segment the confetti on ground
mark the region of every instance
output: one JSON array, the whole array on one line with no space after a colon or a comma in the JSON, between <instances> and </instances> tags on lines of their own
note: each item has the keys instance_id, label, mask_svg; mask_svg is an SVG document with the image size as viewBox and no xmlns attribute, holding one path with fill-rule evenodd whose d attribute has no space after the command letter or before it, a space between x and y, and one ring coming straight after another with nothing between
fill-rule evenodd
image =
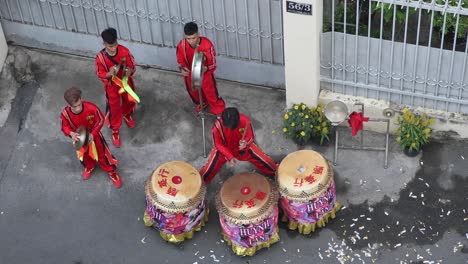
<instances>
[{"instance_id":1,"label":"confetti on ground","mask_svg":"<svg viewBox=\"0 0 468 264\"><path fill-rule=\"evenodd\" d=\"M215 255L210 255L210 257L212 257L214 262L219 262L219 261L216 257Z\"/></svg>"},{"instance_id":2,"label":"confetti on ground","mask_svg":"<svg viewBox=\"0 0 468 264\"><path fill-rule=\"evenodd\" d=\"M389 214L385 211L384 210L384 214L388 216Z\"/></svg>"},{"instance_id":3,"label":"confetti on ground","mask_svg":"<svg viewBox=\"0 0 468 264\"><path fill-rule=\"evenodd\" d=\"M394 248L400 247L401 245L401 243L399 243L395 245Z\"/></svg>"},{"instance_id":4,"label":"confetti on ground","mask_svg":"<svg viewBox=\"0 0 468 264\"><path fill-rule=\"evenodd\" d=\"M198 255L199 251L196 251L198 252L195 252L194 256L195 254L195 256Z\"/></svg>"},{"instance_id":5,"label":"confetti on ground","mask_svg":"<svg viewBox=\"0 0 468 264\"><path fill-rule=\"evenodd\" d=\"M465 159L463 155L459 156L464 160Z\"/></svg>"},{"instance_id":6,"label":"confetti on ground","mask_svg":"<svg viewBox=\"0 0 468 264\"><path fill-rule=\"evenodd\" d=\"M141 243L145 244L146 242L145 241L146 237L144 237L141 239Z\"/></svg>"}]
</instances>

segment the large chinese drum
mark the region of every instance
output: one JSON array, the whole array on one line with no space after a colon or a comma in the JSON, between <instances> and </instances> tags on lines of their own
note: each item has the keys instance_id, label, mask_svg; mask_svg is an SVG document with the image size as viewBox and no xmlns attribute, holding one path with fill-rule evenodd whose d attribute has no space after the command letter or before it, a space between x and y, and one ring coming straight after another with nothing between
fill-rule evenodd
<instances>
[{"instance_id":1,"label":"large chinese drum","mask_svg":"<svg viewBox=\"0 0 468 264\"><path fill-rule=\"evenodd\" d=\"M268 247L279 240L278 229L277 225L278 221L278 207L277 205L278 193L276 185L270 180L261 175L249 172L245 172L233 176L226 180L216 197L216 206L219 213L220 221L223 232L224 239L236 254L242 256L253 256L257 250Z\"/></svg>"},{"instance_id":2,"label":"large chinese drum","mask_svg":"<svg viewBox=\"0 0 468 264\"><path fill-rule=\"evenodd\" d=\"M279 203L284 213L282 221L288 222L288 228L292 230L298 229L299 233L304 234L308 234L314 231L316 227L323 227L328 222L329 218L335 218L335 213L342 206L336 200L336 191L332 168L328 161L320 154L311 150L302 150L291 153L283 159L278 169L277 174L280 196Z\"/></svg>"},{"instance_id":3,"label":"large chinese drum","mask_svg":"<svg viewBox=\"0 0 468 264\"><path fill-rule=\"evenodd\" d=\"M146 194L146 210L144 214L144 221L146 226L152 226L160 231L161 238L169 242L178 243L193 237L194 231L199 231L208 219L209 210L206 206L205 198L206 188L199 173L194 167L187 163L180 161L172 161L159 166L153 173L147 181L145 190Z\"/></svg>"}]
</instances>

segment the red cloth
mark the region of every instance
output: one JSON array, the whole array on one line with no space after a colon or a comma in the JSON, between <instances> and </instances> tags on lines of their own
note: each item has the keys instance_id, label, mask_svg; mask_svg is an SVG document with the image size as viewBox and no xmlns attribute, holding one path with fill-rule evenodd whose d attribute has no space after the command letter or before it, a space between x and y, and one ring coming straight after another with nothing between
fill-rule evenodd
<instances>
[{"instance_id":1,"label":"red cloth","mask_svg":"<svg viewBox=\"0 0 468 264\"><path fill-rule=\"evenodd\" d=\"M118 130L122 123L122 117L131 115L136 107L136 101L129 99L128 93L119 94L120 87L113 83L110 78L106 78L106 75L110 68L117 64L121 63L122 59L126 57L126 66L131 69L133 73L129 76L128 81L129 86L135 91L135 88L133 79L133 75L135 71L135 61L129 50L124 46L118 44L116 56L111 57L116 63L109 59L105 52L105 49L101 50L97 55L95 60L96 66L96 73L99 79L103 82L106 94L106 104L107 102L105 120L108 127L114 130ZM116 76L122 79L123 77L123 67L121 67Z\"/></svg>"},{"instance_id":2,"label":"red cloth","mask_svg":"<svg viewBox=\"0 0 468 264\"><path fill-rule=\"evenodd\" d=\"M230 129L224 126L222 120L218 119L215 122L212 129L213 135L214 147L211 152L207 162L200 172L206 184L211 182L211 181L226 162L234 158L241 161L248 161L258 168L263 173L270 176L274 176L278 166L278 164L262 151L254 142L255 136L252 128L250 119L247 116L240 114L239 126L234 129ZM247 130L244 139L248 146L241 153L239 149L239 142L242 138L242 134L247 124Z\"/></svg>"},{"instance_id":3,"label":"red cloth","mask_svg":"<svg viewBox=\"0 0 468 264\"><path fill-rule=\"evenodd\" d=\"M62 111L60 116L61 122L61 129L65 136L70 136L70 132L76 132L79 127L83 126L92 134L98 155L98 161L102 169L103 170L109 172L115 171L118 164L117 160L112 155L103 136L100 132L104 122L104 117L101 111L97 106L90 102L83 101L83 108L80 113L76 114L71 111L70 106L65 107ZM84 153L82 165L89 170L95 167L96 162L88 153Z\"/></svg>"},{"instance_id":4,"label":"red cloth","mask_svg":"<svg viewBox=\"0 0 468 264\"><path fill-rule=\"evenodd\" d=\"M352 112L349 117L349 118L348 122L351 127L352 131L352 136L355 136L358 132L359 130L363 129L363 122L366 122L370 119L367 117L363 117L362 113L360 112Z\"/></svg>"},{"instance_id":5,"label":"red cloth","mask_svg":"<svg viewBox=\"0 0 468 264\"><path fill-rule=\"evenodd\" d=\"M203 77L202 86L202 95L203 101L207 103L210 107L210 112L217 115L221 114L225 108L225 101L219 96L216 84L214 73L216 69L216 52L214 46L208 38L204 37L200 37L200 42L198 50L199 52L203 52L205 56L204 66L208 68ZM178 43L176 52L177 60L179 67L186 67L190 72L192 65L193 55L195 51L195 47L193 49L185 38ZM186 88L194 104L199 104L199 97L198 90L193 90L191 84L191 73L185 79Z\"/></svg>"}]
</instances>

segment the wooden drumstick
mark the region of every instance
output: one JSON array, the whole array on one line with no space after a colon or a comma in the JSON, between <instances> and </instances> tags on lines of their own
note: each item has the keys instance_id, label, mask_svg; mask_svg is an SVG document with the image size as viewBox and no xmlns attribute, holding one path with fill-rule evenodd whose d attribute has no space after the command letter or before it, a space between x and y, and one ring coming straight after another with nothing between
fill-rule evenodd
<instances>
[{"instance_id":1,"label":"wooden drumstick","mask_svg":"<svg viewBox=\"0 0 468 264\"><path fill-rule=\"evenodd\" d=\"M246 132L248 128L249 123L247 122L242 133L242 136L240 142L243 141L244 141L246 134ZM245 150L243 149L239 151L241 153L239 154L244 154Z\"/></svg>"}]
</instances>

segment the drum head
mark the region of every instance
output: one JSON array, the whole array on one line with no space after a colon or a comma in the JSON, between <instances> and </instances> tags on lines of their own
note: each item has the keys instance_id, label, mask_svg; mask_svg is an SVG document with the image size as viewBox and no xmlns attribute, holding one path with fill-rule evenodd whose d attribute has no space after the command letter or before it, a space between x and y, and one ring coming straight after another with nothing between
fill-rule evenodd
<instances>
[{"instance_id":1,"label":"drum head","mask_svg":"<svg viewBox=\"0 0 468 264\"><path fill-rule=\"evenodd\" d=\"M219 212L229 221L235 223L250 224L267 218L271 213L276 205L278 196L276 186L269 180L265 177L257 173L245 172L233 176L225 181L217 197L217 204Z\"/></svg>"},{"instance_id":2,"label":"drum head","mask_svg":"<svg viewBox=\"0 0 468 264\"><path fill-rule=\"evenodd\" d=\"M199 173L194 167L187 163L182 161L172 161L159 166L153 173L148 181L147 180L146 192L147 197L152 201L155 206L167 212L183 212L197 206L204 198L206 189Z\"/></svg>"},{"instance_id":3,"label":"drum head","mask_svg":"<svg viewBox=\"0 0 468 264\"><path fill-rule=\"evenodd\" d=\"M201 85L203 80L203 68L204 60L205 58L204 53L199 53L198 51L198 47L197 47L194 54L193 58L192 63L191 75L192 89L197 89L202 86Z\"/></svg>"},{"instance_id":4,"label":"drum head","mask_svg":"<svg viewBox=\"0 0 468 264\"><path fill-rule=\"evenodd\" d=\"M293 199L297 198L306 200L314 198L324 192L328 186L331 178L333 178L332 169L325 158L320 153L310 150L302 150L291 153L283 159L277 171L280 194L289 199Z\"/></svg>"}]
</instances>

